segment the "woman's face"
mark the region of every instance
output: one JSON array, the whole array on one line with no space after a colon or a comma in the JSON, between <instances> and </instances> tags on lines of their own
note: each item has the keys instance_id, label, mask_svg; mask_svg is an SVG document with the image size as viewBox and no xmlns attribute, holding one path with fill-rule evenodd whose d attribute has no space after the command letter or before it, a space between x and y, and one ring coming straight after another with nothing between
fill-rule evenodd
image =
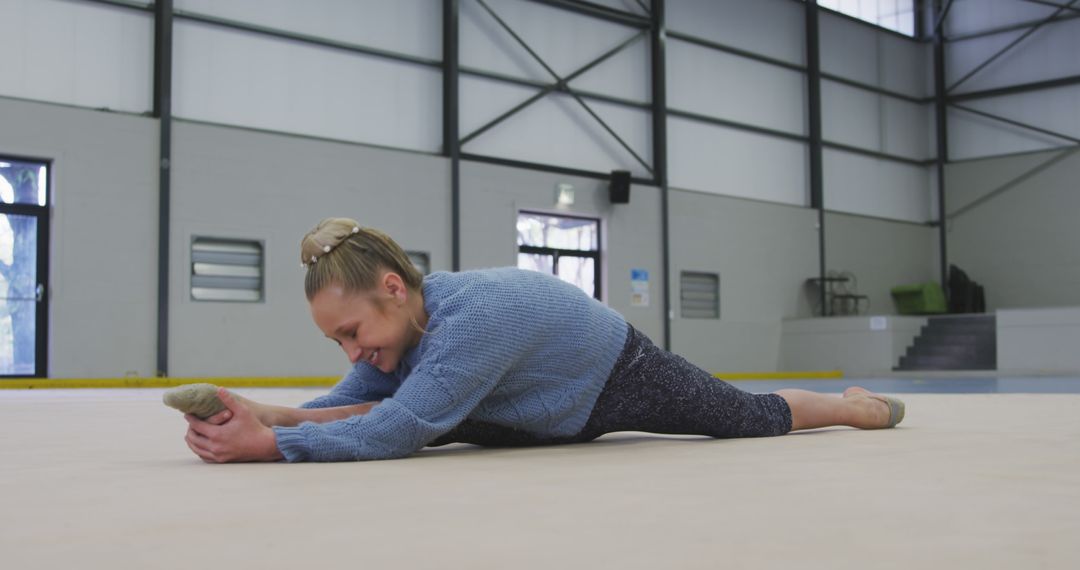
<instances>
[{"instance_id":1,"label":"woman's face","mask_svg":"<svg viewBox=\"0 0 1080 570\"><path fill-rule=\"evenodd\" d=\"M320 290L310 302L310 309L316 325L326 336L340 345L352 363L363 361L386 373L394 371L405 353L415 344L415 340L408 311L407 294L404 287L384 281L374 291L362 293L347 293L340 285L332 284Z\"/></svg>"}]
</instances>

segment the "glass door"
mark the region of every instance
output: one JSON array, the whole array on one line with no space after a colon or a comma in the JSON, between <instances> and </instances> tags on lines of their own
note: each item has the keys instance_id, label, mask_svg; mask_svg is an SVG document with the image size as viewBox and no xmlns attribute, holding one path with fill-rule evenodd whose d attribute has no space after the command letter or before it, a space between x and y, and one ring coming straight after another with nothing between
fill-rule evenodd
<instances>
[{"instance_id":1,"label":"glass door","mask_svg":"<svg viewBox=\"0 0 1080 570\"><path fill-rule=\"evenodd\" d=\"M0 156L0 377L45 377L47 373L47 337L48 201L49 161Z\"/></svg>"}]
</instances>

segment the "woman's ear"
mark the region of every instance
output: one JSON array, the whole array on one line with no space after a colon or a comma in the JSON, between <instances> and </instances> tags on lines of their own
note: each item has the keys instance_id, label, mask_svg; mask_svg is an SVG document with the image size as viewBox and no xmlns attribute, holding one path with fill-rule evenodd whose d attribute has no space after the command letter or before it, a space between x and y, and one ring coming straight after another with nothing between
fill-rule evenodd
<instances>
[{"instance_id":1,"label":"woman's ear","mask_svg":"<svg viewBox=\"0 0 1080 570\"><path fill-rule=\"evenodd\" d=\"M402 279L397 273L387 271L383 277L383 285L384 291L390 295L399 304L404 304L408 298L408 291Z\"/></svg>"}]
</instances>

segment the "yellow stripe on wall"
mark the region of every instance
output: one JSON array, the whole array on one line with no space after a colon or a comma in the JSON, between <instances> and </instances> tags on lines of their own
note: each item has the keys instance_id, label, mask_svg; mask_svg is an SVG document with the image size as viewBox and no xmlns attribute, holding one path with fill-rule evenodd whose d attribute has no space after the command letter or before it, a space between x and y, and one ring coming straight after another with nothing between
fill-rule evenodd
<instances>
[{"instance_id":1,"label":"yellow stripe on wall","mask_svg":"<svg viewBox=\"0 0 1080 570\"><path fill-rule=\"evenodd\" d=\"M340 378L336 377L215 377L193 378L149 377L132 377L128 378L106 378L84 379L80 378L58 379L0 379L0 389L65 389L88 388L167 388L193 383L210 383L220 386L237 388L242 387L322 387L334 385Z\"/></svg>"},{"instance_id":2,"label":"yellow stripe on wall","mask_svg":"<svg viewBox=\"0 0 1080 570\"><path fill-rule=\"evenodd\" d=\"M714 377L725 380L768 380L791 379L832 379L843 378L843 372L839 370L832 371L807 371L785 372L747 372L715 373Z\"/></svg>"}]
</instances>

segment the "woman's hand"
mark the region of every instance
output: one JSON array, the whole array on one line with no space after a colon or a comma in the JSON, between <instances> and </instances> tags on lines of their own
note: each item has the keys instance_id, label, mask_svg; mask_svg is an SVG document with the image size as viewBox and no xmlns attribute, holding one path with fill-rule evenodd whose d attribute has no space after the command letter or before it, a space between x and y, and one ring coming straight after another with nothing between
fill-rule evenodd
<instances>
[{"instance_id":1,"label":"woman's hand","mask_svg":"<svg viewBox=\"0 0 1080 570\"><path fill-rule=\"evenodd\" d=\"M292 416L296 415L296 409L288 407L259 403L234 393L229 392L233 399L240 404L248 408L255 417L264 425L268 427L280 426L291 427L300 423ZM204 421L214 425L222 425L233 417L232 411L227 408Z\"/></svg>"},{"instance_id":2,"label":"woman's hand","mask_svg":"<svg viewBox=\"0 0 1080 570\"><path fill-rule=\"evenodd\" d=\"M267 461L275 461L284 458L277 447L274 432L261 421L249 407L224 388L219 388L218 397L226 406L226 410L204 421L190 414L184 416L190 426L184 439L191 450L207 463Z\"/></svg>"}]
</instances>

